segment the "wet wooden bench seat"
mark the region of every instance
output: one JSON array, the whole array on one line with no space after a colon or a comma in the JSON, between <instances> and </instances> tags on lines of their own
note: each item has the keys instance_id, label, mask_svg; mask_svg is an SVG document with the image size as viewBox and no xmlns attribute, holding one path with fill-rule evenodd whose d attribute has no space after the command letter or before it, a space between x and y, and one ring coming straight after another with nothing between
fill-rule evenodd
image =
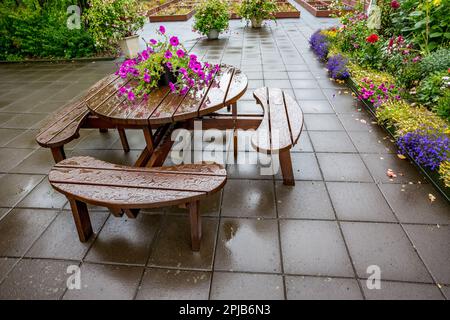
<instances>
[{"instance_id":1,"label":"wet wooden bench seat","mask_svg":"<svg viewBox=\"0 0 450 320\"><path fill-rule=\"evenodd\" d=\"M79 132L80 128L98 128L102 132L106 132L110 126L104 122L98 121L86 121L91 117L90 112L85 102L92 97L100 90L114 80L118 76L112 75L101 80L92 87L85 96L64 106L60 109L50 115L44 120L44 124L41 128L36 137L37 143L43 147L50 148L53 156L56 163L66 158L64 150L64 145L79 137ZM125 152L129 152L129 147L124 128L117 128L119 133L123 148Z\"/></svg>"},{"instance_id":2,"label":"wet wooden bench seat","mask_svg":"<svg viewBox=\"0 0 450 320\"><path fill-rule=\"evenodd\" d=\"M253 147L259 152L270 154L278 153L283 177L283 181L285 185L295 185L291 159L290 150L297 142L300 136L303 125L303 114L297 102L288 94L281 89L263 87L254 91L254 96L257 101L264 109L264 117L251 140Z\"/></svg>"},{"instance_id":3,"label":"wet wooden bench seat","mask_svg":"<svg viewBox=\"0 0 450 320\"><path fill-rule=\"evenodd\" d=\"M198 251L200 247L201 235L201 221L199 211L199 201L220 190L226 184L226 170L220 164L196 164L148 168L130 167L108 163L88 156L70 158L57 163L49 173L50 184L58 191L64 194L69 200L79 237L82 242L87 241L93 232L86 204L108 207L114 216L120 217L124 214L131 218L136 218L139 209L161 207L175 205L187 205L190 217L192 250Z\"/></svg>"}]
</instances>

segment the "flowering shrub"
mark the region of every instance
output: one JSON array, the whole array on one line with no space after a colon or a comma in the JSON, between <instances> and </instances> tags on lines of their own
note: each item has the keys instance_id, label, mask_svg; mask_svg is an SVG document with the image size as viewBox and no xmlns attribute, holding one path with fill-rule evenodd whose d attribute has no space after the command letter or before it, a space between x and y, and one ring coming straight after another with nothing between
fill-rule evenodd
<instances>
[{"instance_id":1,"label":"flowering shrub","mask_svg":"<svg viewBox=\"0 0 450 320\"><path fill-rule=\"evenodd\" d=\"M326 36L320 32L320 29L313 34L309 40L309 43L312 50L320 60L325 60L328 54L329 48L329 43Z\"/></svg>"},{"instance_id":2,"label":"flowering shrub","mask_svg":"<svg viewBox=\"0 0 450 320\"><path fill-rule=\"evenodd\" d=\"M199 62L194 54L189 55L184 47L176 36L167 37L165 28L161 25L158 32L163 37L162 41L151 39L145 50L140 53L137 58L125 60L120 67L116 74L123 78L129 77L137 80L138 84L134 89L123 87L119 90L119 95L126 95L129 100L133 100L137 97L144 96L153 88L158 86L159 81L164 72L170 72L175 79L169 83L170 91L178 93L182 95L186 94L190 88L200 88L210 83L215 75L219 70L219 66Z\"/></svg>"},{"instance_id":3,"label":"flowering shrub","mask_svg":"<svg viewBox=\"0 0 450 320\"><path fill-rule=\"evenodd\" d=\"M326 67L327 67L329 74L330 77L336 80L337 79L341 80L345 79L349 77L349 73L346 65L347 65L348 61L345 57L340 54L338 54L333 56L329 57Z\"/></svg>"},{"instance_id":4,"label":"flowering shrub","mask_svg":"<svg viewBox=\"0 0 450 320\"><path fill-rule=\"evenodd\" d=\"M360 93L358 96L359 99L364 100L369 100L376 108L389 100L389 99L393 98L400 101L400 96L397 89L395 85L383 82L380 84L375 84L374 81L367 77L366 77L361 80L360 85Z\"/></svg>"},{"instance_id":5,"label":"flowering shrub","mask_svg":"<svg viewBox=\"0 0 450 320\"><path fill-rule=\"evenodd\" d=\"M450 187L450 161L446 161L442 162L439 168L439 173L441 177L442 181L443 180L446 187Z\"/></svg>"},{"instance_id":6,"label":"flowering shrub","mask_svg":"<svg viewBox=\"0 0 450 320\"><path fill-rule=\"evenodd\" d=\"M395 128L397 136L409 132L413 132L419 129L427 128L434 132L438 132L442 134L448 134L450 133L448 125L446 122L435 114L424 107L420 106L413 107L403 100L390 100L376 110L376 114L378 121L387 125Z\"/></svg>"},{"instance_id":7,"label":"flowering shrub","mask_svg":"<svg viewBox=\"0 0 450 320\"><path fill-rule=\"evenodd\" d=\"M272 0L243 0L239 6L238 11L238 15L244 19L249 20L254 19L257 21L262 21L268 19L275 20L275 13L277 9L276 3Z\"/></svg>"},{"instance_id":8,"label":"flowering shrub","mask_svg":"<svg viewBox=\"0 0 450 320\"><path fill-rule=\"evenodd\" d=\"M450 148L450 141L447 136L434 133L429 133L429 130L415 130L417 131L407 133L396 140L399 147L399 151L403 154L407 154L419 164L432 170L434 170L438 168L441 162L449 160Z\"/></svg>"},{"instance_id":9,"label":"flowering shrub","mask_svg":"<svg viewBox=\"0 0 450 320\"><path fill-rule=\"evenodd\" d=\"M204 1L196 8L195 21L193 28L201 34L206 35L212 30L217 30L219 33L228 28L229 22L229 12L228 3L223 0L208 0Z\"/></svg>"}]
</instances>

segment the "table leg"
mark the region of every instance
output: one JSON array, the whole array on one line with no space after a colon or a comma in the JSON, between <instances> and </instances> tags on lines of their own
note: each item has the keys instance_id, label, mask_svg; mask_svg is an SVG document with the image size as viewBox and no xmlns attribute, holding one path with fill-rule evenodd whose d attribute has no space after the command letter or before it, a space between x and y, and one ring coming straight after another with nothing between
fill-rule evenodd
<instances>
[{"instance_id":1,"label":"table leg","mask_svg":"<svg viewBox=\"0 0 450 320\"><path fill-rule=\"evenodd\" d=\"M234 126L233 135L233 141L234 155L234 159L237 160L238 150L238 141L237 122L237 103L236 101L233 105L232 103L232 114Z\"/></svg>"},{"instance_id":2,"label":"table leg","mask_svg":"<svg viewBox=\"0 0 450 320\"><path fill-rule=\"evenodd\" d=\"M145 167L148 162L149 161L154 150L154 141L151 129L151 127L149 126L143 128L144 137L146 142L146 148L144 149L136 162L134 166L139 167Z\"/></svg>"}]
</instances>

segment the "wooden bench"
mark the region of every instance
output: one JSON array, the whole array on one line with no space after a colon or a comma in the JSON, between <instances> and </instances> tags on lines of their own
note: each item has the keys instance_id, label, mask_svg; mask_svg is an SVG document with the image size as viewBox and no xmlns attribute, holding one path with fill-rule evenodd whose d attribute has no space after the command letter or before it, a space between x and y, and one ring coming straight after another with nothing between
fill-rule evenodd
<instances>
[{"instance_id":1,"label":"wooden bench","mask_svg":"<svg viewBox=\"0 0 450 320\"><path fill-rule=\"evenodd\" d=\"M223 188L226 182L226 170L219 164L199 164L172 166L152 168L141 168L124 166L112 164L89 157L74 157L62 161L56 164L49 173L49 180L53 188L67 196L70 203L80 241L86 242L93 233L86 203L107 207L115 217L121 217L124 213L130 218L136 218L139 209L161 207L175 205L188 205L190 218L192 250L196 251L200 250L201 232L201 221L199 211L199 201Z\"/></svg>"},{"instance_id":2,"label":"wooden bench","mask_svg":"<svg viewBox=\"0 0 450 320\"><path fill-rule=\"evenodd\" d=\"M254 91L254 96L257 101L264 109L264 117L251 140L253 146L259 152L268 154L279 153L280 166L282 171L283 179L285 185L295 185L290 152L291 147L297 143L303 126L303 114L297 102L289 95L280 89L263 87Z\"/></svg>"},{"instance_id":3,"label":"wooden bench","mask_svg":"<svg viewBox=\"0 0 450 320\"><path fill-rule=\"evenodd\" d=\"M101 80L94 85L83 98L68 104L49 116L44 122L44 124L37 135L36 140L39 145L43 147L50 148L56 164L66 158L64 150L64 145L79 137L79 132L80 128L98 128L101 132L105 132L110 128L114 127L94 117L96 119L89 119L92 117L85 102L112 81L117 78L114 74ZM117 128L119 133L123 148L125 152L129 152L129 147L124 128Z\"/></svg>"}]
</instances>

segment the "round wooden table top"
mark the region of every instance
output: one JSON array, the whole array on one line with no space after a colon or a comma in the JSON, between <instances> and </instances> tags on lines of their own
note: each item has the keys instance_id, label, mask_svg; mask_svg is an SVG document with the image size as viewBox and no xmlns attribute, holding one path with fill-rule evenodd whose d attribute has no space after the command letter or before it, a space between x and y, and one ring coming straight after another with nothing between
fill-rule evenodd
<instances>
[{"instance_id":1,"label":"round wooden table top","mask_svg":"<svg viewBox=\"0 0 450 320\"><path fill-rule=\"evenodd\" d=\"M129 125L146 126L154 124L164 124L199 117L216 111L235 102L245 93L248 83L246 75L236 68L231 66L222 65L220 70L210 84L201 89L191 89L186 95L172 94L167 86L157 88L150 92L147 99L137 99L131 102L124 96L118 96L118 90L122 87L129 84L132 88L136 84L135 80L123 79L115 75L108 76L96 83L88 92L85 98L86 105L92 113L106 120L119 125Z\"/></svg>"}]
</instances>

